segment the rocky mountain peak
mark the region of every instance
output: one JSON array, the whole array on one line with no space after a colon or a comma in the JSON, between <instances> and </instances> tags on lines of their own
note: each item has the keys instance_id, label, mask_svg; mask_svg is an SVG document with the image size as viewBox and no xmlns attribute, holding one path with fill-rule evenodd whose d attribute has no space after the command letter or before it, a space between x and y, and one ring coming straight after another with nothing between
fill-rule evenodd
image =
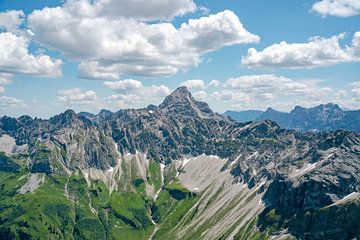
<instances>
[{"instance_id":1,"label":"rocky mountain peak","mask_svg":"<svg viewBox=\"0 0 360 240\"><path fill-rule=\"evenodd\" d=\"M322 104L318 106L311 108L305 108L300 106L296 106L290 113L291 114L301 114L304 112L322 112L326 111L331 112L340 112L344 111L339 107L339 105L332 103L328 103L326 104Z\"/></svg>"},{"instance_id":2,"label":"rocky mountain peak","mask_svg":"<svg viewBox=\"0 0 360 240\"><path fill-rule=\"evenodd\" d=\"M171 105L187 104L191 104L194 100L190 92L186 87L182 86L176 89L169 95L168 95L160 106L162 108Z\"/></svg>"},{"instance_id":3,"label":"rocky mountain peak","mask_svg":"<svg viewBox=\"0 0 360 240\"><path fill-rule=\"evenodd\" d=\"M66 110L65 112L55 116L51 118L50 119L50 123L53 124L65 125L69 125L76 122L78 119L78 117L74 110L68 109L70 110Z\"/></svg>"},{"instance_id":4,"label":"rocky mountain peak","mask_svg":"<svg viewBox=\"0 0 360 240\"><path fill-rule=\"evenodd\" d=\"M289 114L293 114L300 113L306 110L306 109L300 106L295 106L295 108L289 112L291 113Z\"/></svg>"},{"instance_id":5,"label":"rocky mountain peak","mask_svg":"<svg viewBox=\"0 0 360 240\"><path fill-rule=\"evenodd\" d=\"M164 110L178 114L181 114L187 116L193 116L197 115L198 116L205 117L214 116L213 112L210 108L207 103L201 102L196 101L192 96L189 90L186 87L182 86L174 90L170 95L166 97L162 104L161 103L159 107Z\"/></svg>"},{"instance_id":6,"label":"rocky mountain peak","mask_svg":"<svg viewBox=\"0 0 360 240\"><path fill-rule=\"evenodd\" d=\"M268 108L267 109L265 112L270 113L275 112L279 112L271 107L270 107Z\"/></svg>"},{"instance_id":7,"label":"rocky mountain peak","mask_svg":"<svg viewBox=\"0 0 360 240\"><path fill-rule=\"evenodd\" d=\"M319 105L324 107L326 108L335 109L341 110L341 109L338 104L330 103L326 103L328 104Z\"/></svg>"}]
</instances>

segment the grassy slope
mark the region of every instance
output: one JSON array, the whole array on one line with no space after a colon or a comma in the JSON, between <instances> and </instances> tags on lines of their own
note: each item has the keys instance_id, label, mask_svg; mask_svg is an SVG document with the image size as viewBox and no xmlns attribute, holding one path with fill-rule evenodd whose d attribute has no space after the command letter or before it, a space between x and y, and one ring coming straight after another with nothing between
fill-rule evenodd
<instances>
[{"instance_id":1,"label":"grassy slope","mask_svg":"<svg viewBox=\"0 0 360 240\"><path fill-rule=\"evenodd\" d=\"M93 181L90 187L81 174L69 176L62 175L46 175L45 183L33 193L19 194L18 189L25 184L30 175L29 171L21 164L22 159L12 159L0 154L4 168L0 172L0 239L133 239L147 239L153 232L155 227L151 221L151 217L156 222L159 228L153 239L177 239L177 231L191 222L197 213L197 208L192 207L201 199L201 194L194 194L182 186L179 181L172 176L165 176L165 185L155 202L145 194L145 181L140 178L132 166L123 166L133 171L127 171L121 178L119 189L110 194L104 183L100 181ZM272 234L277 234L283 229L287 220L282 213L272 209L257 218L252 219L236 233L235 239L266 240ZM344 217L353 218L353 226L359 226L356 220L360 215L357 203L321 209L317 212L311 214L312 218L323 219L329 219L339 213L344 213ZM201 239L201 234L222 218L233 206L231 204L217 213L212 220L196 229L192 229L183 239ZM157 190L161 188L161 175L159 165L154 161L150 161L146 182ZM306 229L291 229L305 224L298 224L308 222L308 214L304 213L291 221L288 227L295 232L304 231ZM224 239L236 229L238 223L234 222L220 239ZM235 204L242 199L233 199ZM336 226L342 226L340 221Z\"/></svg>"},{"instance_id":2,"label":"grassy slope","mask_svg":"<svg viewBox=\"0 0 360 240\"><path fill-rule=\"evenodd\" d=\"M82 175L69 177L56 175L47 175L44 184L32 193L20 194L16 191L26 183L30 173L24 168L17 172L8 172L0 171L0 239L118 239L145 239L150 236L154 228L150 217L149 210L152 203L145 195L143 183L127 182L129 191L115 191L110 195L106 186L100 181L94 181L89 187ZM160 169L151 164L148 179L159 189L161 182ZM67 196L65 196L65 186L67 186ZM136 179L136 176L130 176L130 179Z\"/></svg>"}]
</instances>

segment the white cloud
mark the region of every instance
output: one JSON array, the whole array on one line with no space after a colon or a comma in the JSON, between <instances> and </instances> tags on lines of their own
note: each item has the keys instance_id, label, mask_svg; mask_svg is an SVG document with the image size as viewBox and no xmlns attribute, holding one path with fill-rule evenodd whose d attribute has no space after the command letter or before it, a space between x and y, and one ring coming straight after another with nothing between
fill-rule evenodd
<instances>
[{"instance_id":1,"label":"white cloud","mask_svg":"<svg viewBox=\"0 0 360 240\"><path fill-rule=\"evenodd\" d=\"M227 89L221 89L221 90L211 93L211 98L217 102L224 103L226 103L228 108L234 107L234 105L238 105L238 103L242 103L240 104L246 103L250 103L251 99L250 95L240 91L236 91Z\"/></svg>"},{"instance_id":2,"label":"white cloud","mask_svg":"<svg viewBox=\"0 0 360 240\"><path fill-rule=\"evenodd\" d=\"M207 99L207 93L204 91L200 91L193 93L194 98L200 101L206 101Z\"/></svg>"},{"instance_id":3,"label":"white cloud","mask_svg":"<svg viewBox=\"0 0 360 240\"><path fill-rule=\"evenodd\" d=\"M345 34L341 34L328 38L316 37L310 38L307 43L289 43L282 41L281 43L272 45L259 52L255 48L250 48L248 51L247 56L243 57L242 64L248 67L255 68L290 68L294 69L299 68L309 68L325 66L345 62L360 61L360 36L359 32L356 32L353 37L352 46L344 48L341 47L339 41L344 38Z\"/></svg>"},{"instance_id":4,"label":"white cloud","mask_svg":"<svg viewBox=\"0 0 360 240\"><path fill-rule=\"evenodd\" d=\"M208 85L210 87L219 87L221 84L221 82L217 80L213 79L215 80L211 80Z\"/></svg>"},{"instance_id":5,"label":"white cloud","mask_svg":"<svg viewBox=\"0 0 360 240\"><path fill-rule=\"evenodd\" d=\"M281 76L277 76L273 74L265 74L261 75L251 75L243 76L236 78L232 78L227 81L226 85L232 89L242 90L245 93L252 93L259 97L263 97L266 99L271 99L270 94L274 94L279 95L286 97L303 96L313 96L320 95L319 90L322 93L331 91L329 88L316 88L313 86L317 83L295 81L289 78Z\"/></svg>"},{"instance_id":6,"label":"white cloud","mask_svg":"<svg viewBox=\"0 0 360 240\"><path fill-rule=\"evenodd\" d=\"M138 4L142 3L156 6L161 3L165 9L167 4L185 6L192 5L192 1L172 1L168 0L140 1L133 0L122 3L115 1L100 1L90 5L88 1L67 1L62 7L50 8L35 11L28 16L28 26L34 34L33 39L42 45L61 52L71 59L81 61L78 75L82 78L86 78L116 80L127 74L141 76L164 77L174 75L181 70L186 70L198 66L202 61L205 54L223 47L236 44L254 43L259 41L259 37L249 32L244 28L239 19L234 13L228 10L198 19L192 19L177 28L171 23L163 22L148 23L141 20L128 17L126 14L115 17L113 14L100 11L98 5L111 4L111 9L122 8L122 4L134 3ZM145 11L162 11L162 7L151 9L137 9L142 16ZM160 15L157 20L163 19ZM179 7L174 9L184 9Z\"/></svg>"},{"instance_id":7,"label":"white cloud","mask_svg":"<svg viewBox=\"0 0 360 240\"><path fill-rule=\"evenodd\" d=\"M199 79L195 79L191 80L188 80L182 83L181 82L181 86L184 86L190 89L204 89L206 85L205 84L203 80Z\"/></svg>"},{"instance_id":8,"label":"white cloud","mask_svg":"<svg viewBox=\"0 0 360 240\"><path fill-rule=\"evenodd\" d=\"M348 17L358 15L360 14L360 1L358 0L322 0L313 4L313 5L311 10L320 14L323 16L328 16L326 15L341 17Z\"/></svg>"},{"instance_id":9,"label":"white cloud","mask_svg":"<svg viewBox=\"0 0 360 240\"><path fill-rule=\"evenodd\" d=\"M59 59L52 59L48 56L41 53L34 55L30 53L28 49L29 45L29 40L22 36L18 36L12 33L6 32L0 34L0 72L14 73L23 74L33 75L45 77L60 77L62 74L61 69L62 61Z\"/></svg>"},{"instance_id":10,"label":"white cloud","mask_svg":"<svg viewBox=\"0 0 360 240\"><path fill-rule=\"evenodd\" d=\"M105 82L104 85L105 86L111 89L119 91L130 91L138 89L143 88L143 86L141 82L137 80L131 79L125 79L127 80L123 80L114 82Z\"/></svg>"},{"instance_id":11,"label":"white cloud","mask_svg":"<svg viewBox=\"0 0 360 240\"><path fill-rule=\"evenodd\" d=\"M151 103L154 104L159 104L165 97L171 93L171 90L167 86L163 85L157 86L158 85L147 86L143 86L142 83L136 80L129 81L125 80L124 81L112 82L108 82L104 83L105 86L115 91L116 93L108 97L107 99L110 106L115 109L122 108L135 108L144 107Z\"/></svg>"},{"instance_id":12,"label":"white cloud","mask_svg":"<svg viewBox=\"0 0 360 240\"><path fill-rule=\"evenodd\" d=\"M360 81L358 82L354 82L350 83L351 91L351 92L354 96L355 98L359 99L360 102Z\"/></svg>"},{"instance_id":13,"label":"white cloud","mask_svg":"<svg viewBox=\"0 0 360 240\"><path fill-rule=\"evenodd\" d=\"M142 20L146 21L163 20L167 21L172 19L176 16L181 16L186 14L195 12L197 8L196 4L191 0L127 0L123 1L119 4L119 0L99 0L96 5L97 10L99 15L103 15L108 17L117 18L120 16L128 18L133 18Z\"/></svg>"},{"instance_id":14,"label":"white cloud","mask_svg":"<svg viewBox=\"0 0 360 240\"><path fill-rule=\"evenodd\" d=\"M357 82L352 82L348 84L346 84L344 88L339 90L335 93L335 103L338 103L339 105L348 109L354 109L359 110L360 102L360 83L359 81Z\"/></svg>"},{"instance_id":15,"label":"white cloud","mask_svg":"<svg viewBox=\"0 0 360 240\"><path fill-rule=\"evenodd\" d=\"M180 30L184 38L189 45L190 46L197 49L201 52L206 52L213 51L222 47L237 44L256 43L260 41L260 37L249 32L244 28L239 19L232 11L227 10L207 17L203 17L199 19L190 19L188 23L182 23Z\"/></svg>"},{"instance_id":16,"label":"white cloud","mask_svg":"<svg viewBox=\"0 0 360 240\"><path fill-rule=\"evenodd\" d=\"M19 10L20 11L14 10L10 10L12 11L0 12L0 29L7 30L5 31L13 32L17 31L18 27L24 22L25 15L23 11Z\"/></svg>"},{"instance_id":17,"label":"white cloud","mask_svg":"<svg viewBox=\"0 0 360 240\"><path fill-rule=\"evenodd\" d=\"M98 100L98 98L95 92L91 90L85 91L80 88L75 88L71 89L67 89L58 91L58 100L61 102L72 105L85 104L91 104Z\"/></svg>"},{"instance_id":18,"label":"white cloud","mask_svg":"<svg viewBox=\"0 0 360 240\"><path fill-rule=\"evenodd\" d=\"M0 96L0 107L3 108L17 108L26 107L25 102L22 100L12 97L4 96Z\"/></svg>"},{"instance_id":19,"label":"white cloud","mask_svg":"<svg viewBox=\"0 0 360 240\"><path fill-rule=\"evenodd\" d=\"M11 82L12 74L4 73L0 73L0 93L4 93L5 91L5 90L4 86L10 84L12 81Z\"/></svg>"},{"instance_id":20,"label":"white cloud","mask_svg":"<svg viewBox=\"0 0 360 240\"><path fill-rule=\"evenodd\" d=\"M350 48L348 48L348 51L351 56L358 61L360 61L360 32L356 32L353 37L352 42L352 44Z\"/></svg>"},{"instance_id":21,"label":"white cloud","mask_svg":"<svg viewBox=\"0 0 360 240\"><path fill-rule=\"evenodd\" d=\"M296 80L289 78L272 74L264 74L260 75L246 75L229 79L222 85L213 92L207 92L207 100L214 109L217 110L224 111L224 105L226 109L244 110L251 109L266 109L270 106L282 110L288 110L299 104L306 106L312 106L332 98L334 90L326 86L322 86L323 82L319 80Z\"/></svg>"},{"instance_id":22,"label":"white cloud","mask_svg":"<svg viewBox=\"0 0 360 240\"><path fill-rule=\"evenodd\" d=\"M0 85L7 85L11 83L12 74L4 73L0 73Z\"/></svg>"}]
</instances>

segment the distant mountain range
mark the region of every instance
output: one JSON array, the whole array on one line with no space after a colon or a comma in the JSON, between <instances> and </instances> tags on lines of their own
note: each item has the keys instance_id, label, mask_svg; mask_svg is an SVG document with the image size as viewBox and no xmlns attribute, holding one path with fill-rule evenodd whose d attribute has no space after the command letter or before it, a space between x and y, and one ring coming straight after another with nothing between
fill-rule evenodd
<instances>
[{"instance_id":1,"label":"distant mountain range","mask_svg":"<svg viewBox=\"0 0 360 240\"><path fill-rule=\"evenodd\" d=\"M337 104L330 103L326 104L322 104L318 106L310 108L305 108L297 105L290 113L278 111L271 108L269 108L265 111L252 110L242 111L226 111L225 115L229 116L238 122L257 121L268 119L274 121L279 124L282 128L299 130L302 131L332 131L340 129L345 130L360 132L360 110L350 111L342 110Z\"/></svg>"},{"instance_id":2,"label":"distant mountain range","mask_svg":"<svg viewBox=\"0 0 360 240\"><path fill-rule=\"evenodd\" d=\"M223 114L230 116L230 117L239 122L246 122L253 121L259 117L260 115L264 113L264 111L256 110L235 111L228 110Z\"/></svg>"}]
</instances>

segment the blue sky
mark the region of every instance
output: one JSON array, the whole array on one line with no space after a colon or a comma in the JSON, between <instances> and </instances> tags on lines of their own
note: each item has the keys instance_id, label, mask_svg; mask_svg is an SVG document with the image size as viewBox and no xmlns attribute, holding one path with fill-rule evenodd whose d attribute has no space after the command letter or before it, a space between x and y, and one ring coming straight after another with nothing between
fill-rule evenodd
<instances>
[{"instance_id":1,"label":"blue sky","mask_svg":"<svg viewBox=\"0 0 360 240\"><path fill-rule=\"evenodd\" d=\"M118 1L112 0L99 0L94 3L83 0L62 1L28 0L1 0L0 5L0 49L5 52L0 61L0 115L19 116L25 114L46 118L70 108L80 111L98 112L102 107L114 111L123 108L136 108L160 103L167 94L180 85L186 85L197 99L208 102L213 109L219 112L227 110L265 109L269 106L286 112L297 105L309 107L322 103L335 102L348 109L360 109L360 7L357 0L282 0L196 1L188 0L170 1L160 8L158 0L145 1L137 7L133 0Z\"/></svg>"}]
</instances>

